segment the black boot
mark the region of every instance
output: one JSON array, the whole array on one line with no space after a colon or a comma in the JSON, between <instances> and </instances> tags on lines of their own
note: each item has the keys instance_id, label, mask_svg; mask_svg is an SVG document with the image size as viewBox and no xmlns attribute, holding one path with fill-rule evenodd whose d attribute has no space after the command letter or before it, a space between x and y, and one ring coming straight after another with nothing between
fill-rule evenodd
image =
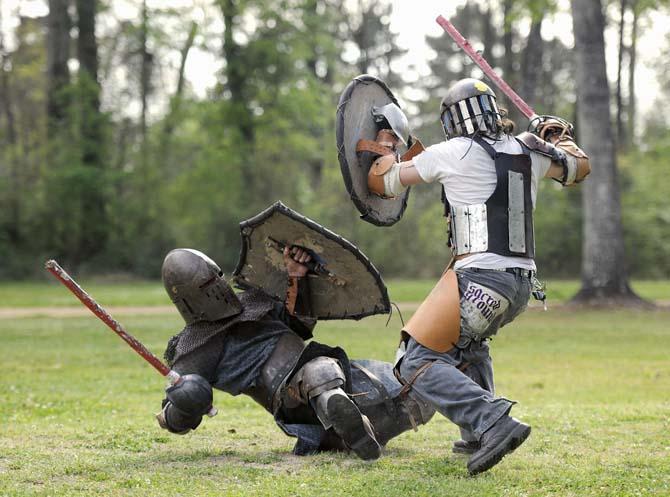
<instances>
[{"instance_id":1,"label":"black boot","mask_svg":"<svg viewBox=\"0 0 670 497\"><path fill-rule=\"evenodd\" d=\"M453 444L452 451L453 453L460 454L471 455L477 451L480 447L480 443L477 441L472 441L458 440Z\"/></svg>"},{"instance_id":2,"label":"black boot","mask_svg":"<svg viewBox=\"0 0 670 497\"><path fill-rule=\"evenodd\" d=\"M372 427L366 416L361 413L355 404L343 391L342 393L336 393L328 398L327 403L327 416L337 434L343 439L347 446L357 454L361 459L368 460L373 460L379 458L381 454L381 448L375 437Z\"/></svg>"},{"instance_id":3,"label":"black boot","mask_svg":"<svg viewBox=\"0 0 670 497\"><path fill-rule=\"evenodd\" d=\"M512 452L524 442L531 432L531 427L509 416L503 416L483 434L480 440L481 448L470 457L467 466L468 470L471 475L481 473L489 469L498 463L507 454Z\"/></svg>"}]
</instances>

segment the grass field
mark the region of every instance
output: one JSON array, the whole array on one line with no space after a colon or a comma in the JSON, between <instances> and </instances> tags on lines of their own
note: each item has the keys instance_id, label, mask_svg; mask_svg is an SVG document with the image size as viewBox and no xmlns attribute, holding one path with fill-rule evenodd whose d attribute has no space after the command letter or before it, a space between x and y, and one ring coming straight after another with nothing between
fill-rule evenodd
<instances>
[{"instance_id":1,"label":"grass field","mask_svg":"<svg viewBox=\"0 0 670 497\"><path fill-rule=\"evenodd\" d=\"M458 436L455 426L438 415L426 426L391 441L380 461L365 463L347 455L329 454L300 458L289 455L294 441L283 435L266 412L244 396L234 398L219 392L214 397L221 414L205 421L197 431L181 437L160 430L153 419L162 397L163 380L93 316L58 319L42 318L0 319L4 371L0 379L0 496L192 496L265 495L457 496L669 496L670 488L670 310L566 313L557 308L546 313L531 309L492 341L499 394L520 401L512 413L534 426L528 442L488 473L472 479L466 475L465 459L450 453L451 442ZM384 316L356 322L326 322L318 325L315 338L325 343L342 345L352 357L392 358L400 324L395 316L387 329ZM180 317L174 311L164 316L124 316L123 323L152 350L161 354L166 341L180 326ZM32 305L72 305L72 298L62 288L32 291ZM416 283L416 288L392 282L406 300L419 300L431 284ZM104 305L118 293L118 287L87 287ZM128 285L129 296L142 293L161 286L148 282L146 287ZM16 285L3 285L1 295L17 294ZM166 304L151 297L141 304ZM657 286L667 293L668 284ZM119 299L114 305L130 304Z\"/></svg>"},{"instance_id":2,"label":"grass field","mask_svg":"<svg viewBox=\"0 0 670 497\"><path fill-rule=\"evenodd\" d=\"M102 304L108 306L149 306L170 304L161 283L157 281L139 281L114 283L82 280L78 282ZM42 283L24 282L0 282L0 308L16 307L20 308L40 306L67 307L78 304L68 292L64 290L59 282L50 280ZM386 282L391 300L398 302L419 302L428 294L435 283L436 279L412 280L396 280L392 279ZM670 301L670 281L661 280L657 281L645 280L632 282L633 289L644 299ZM579 288L579 282L575 280L549 280L547 283L549 302L562 302L574 295Z\"/></svg>"}]
</instances>

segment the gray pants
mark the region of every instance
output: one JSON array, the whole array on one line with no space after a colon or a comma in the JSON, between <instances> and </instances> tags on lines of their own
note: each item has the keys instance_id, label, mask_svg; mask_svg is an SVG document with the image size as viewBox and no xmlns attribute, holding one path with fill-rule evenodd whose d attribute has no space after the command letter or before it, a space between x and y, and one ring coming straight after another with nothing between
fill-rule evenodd
<instances>
[{"instance_id":1,"label":"gray pants","mask_svg":"<svg viewBox=\"0 0 670 497\"><path fill-rule=\"evenodd\" d=\"M400 374L408 382L419 369L428 362L433 363L414 379L412 386L417 395L461 428L461 434L464 440L477 441L485 431L510 410L514 402L501 397L495 398L492 362L486 340L495 334L500 327L510 322L526 308L531 293L531 284L529 278L501 271L464 269L457 271L460 296L461 326L460 340L455 347L446 353L439 353L425 347L411 338L405 345L406 349L398 365Z\"/></svg>"}]
</instances>

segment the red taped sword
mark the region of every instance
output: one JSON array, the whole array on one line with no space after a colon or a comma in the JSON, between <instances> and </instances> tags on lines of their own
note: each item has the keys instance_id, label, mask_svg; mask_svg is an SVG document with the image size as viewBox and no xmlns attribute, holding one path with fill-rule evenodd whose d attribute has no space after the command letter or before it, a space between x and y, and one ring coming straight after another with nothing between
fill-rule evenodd
<instances>
[{"instance_id":1,"label":"red taped sword","mask_svg":"<svg viewBox=\"0 0 670 497\"><path fill-rule=\"evenodd\" d=\"M529 105L501 78L481 55L476 52L468 40L462 36L452 23L440 15L436 20L439 25L444 29L457 44L481 69L511 101L519 110L522 114L528 118L531 122L539 118L539 117Z\"/></svg>"},{"instance_id":2,"label":"red taped sword","mask_svg":"<svg viewBox=\"0 0 670 497\"><path fill-rule=\"evenodd\" d=\"M171 369L166 365L140 342L126 331L122 325L117 321L84 290L73 279L55 260L50 260L45 263L45 268L50 272L65 286L91 311L130 346L134 350L160 373L168 379L171 385L175 385L180 381L180 377L179 373ZM213 417L216 413L216 408L212 407L208 415Z\"/></svg>"}]
</instances>

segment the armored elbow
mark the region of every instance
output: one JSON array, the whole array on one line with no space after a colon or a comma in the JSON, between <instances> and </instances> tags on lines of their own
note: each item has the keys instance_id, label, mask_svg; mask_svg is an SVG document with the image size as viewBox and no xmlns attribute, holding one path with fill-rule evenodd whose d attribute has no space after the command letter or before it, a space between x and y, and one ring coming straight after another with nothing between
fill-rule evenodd
<instances>
[{"instance_id":1,"label":"armored elbow","mask_svg":"<svg viewBox=\"0 0 670 497\"><path fill-rule=\"evenodd\" d=\"M566 153L565 166L565 174L561 181L564 186L571 186L579 183L585 179L591 172L590 160L587 154L579 148L572 138L565 138L556 142L555 146Z\"/></svg>"}]
</instances>

